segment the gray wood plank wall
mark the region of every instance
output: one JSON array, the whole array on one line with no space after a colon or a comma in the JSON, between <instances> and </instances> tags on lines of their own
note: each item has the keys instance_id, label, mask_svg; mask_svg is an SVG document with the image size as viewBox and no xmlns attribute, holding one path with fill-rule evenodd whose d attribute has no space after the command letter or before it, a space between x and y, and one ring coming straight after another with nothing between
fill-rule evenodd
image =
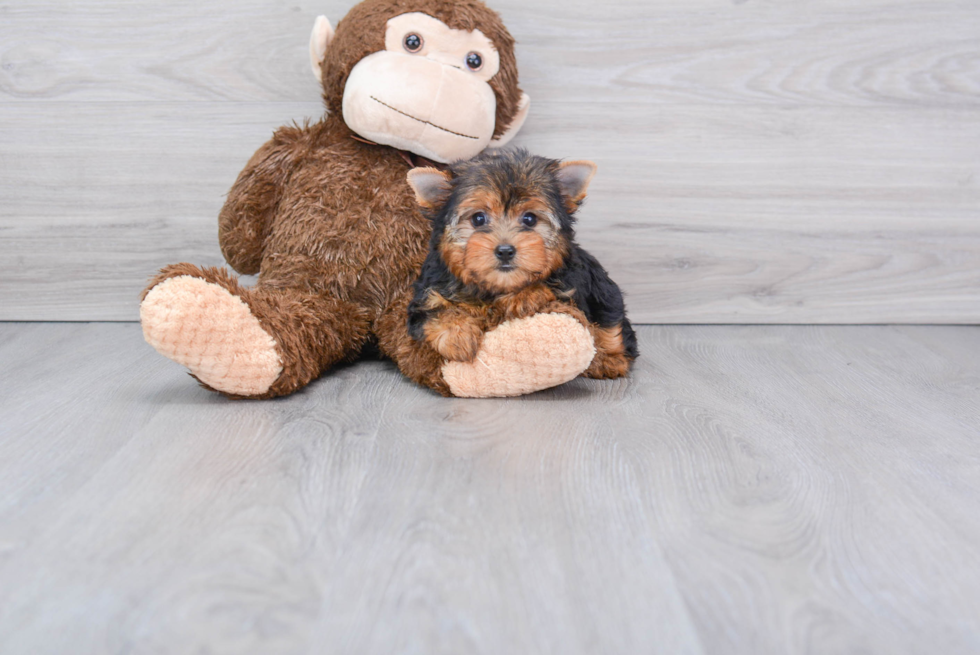
<instances>
[{"instance_id":1,"label":"gray wood plank wall","mask_svg":"<svg viewBox=\"0 0 980 655\"><path fill-rule=\"evenodd\" d=\"M518 142L544 155L594 159L601 167L580 226L580 241L599 256L628 293L631 314L637 322L682 323L980 322L980 5L974 0L621 0L600 4L574 0L491 0L518 40L522 82L533 102L532 114ZM316 14L342 17L353 2L244 0L202 3L196 0L0 1L0 320L135 320L139 290L155 268L178 261L221 265L215 221L224 194L251 153L280 125L322 112L305 47Z\"/></svg>"}]
</instances>

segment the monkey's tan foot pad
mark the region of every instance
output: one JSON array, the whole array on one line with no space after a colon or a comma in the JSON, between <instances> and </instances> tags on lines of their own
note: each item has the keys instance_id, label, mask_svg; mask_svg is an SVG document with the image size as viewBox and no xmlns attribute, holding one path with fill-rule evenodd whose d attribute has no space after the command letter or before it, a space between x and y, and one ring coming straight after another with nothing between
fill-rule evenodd
<instances>
[{"instance_id":1,"label":"monkey's tan foot pad","mask_svg":"<svg viewBox=\"0 0 980 655\"><path fill-rule=\"evenodd\" d=\"M233 395L250 396L265 394L283 371L275 340L262 327L247 305L237 296L218 285L193 276L184 275L167 279L149 291L140 305L141 322L145 340L161 354L187 367L195 377L216 390Z\"/></svg>"},{"instance_id":2,"label":"monkey's tan foot pad","mask_svg":"<svg viewBox=\"0 0 980 655\"><path fill-rule=\"evenodd\" d=\"M476 398L519 396L559 385L574 379L588 368L596 353L592 337L581 323L570 315L551 313L506 322L486 334L477 358L472 362L447 362L442 369L444 378L454 396Z\"/></svg>"}]
</instances>

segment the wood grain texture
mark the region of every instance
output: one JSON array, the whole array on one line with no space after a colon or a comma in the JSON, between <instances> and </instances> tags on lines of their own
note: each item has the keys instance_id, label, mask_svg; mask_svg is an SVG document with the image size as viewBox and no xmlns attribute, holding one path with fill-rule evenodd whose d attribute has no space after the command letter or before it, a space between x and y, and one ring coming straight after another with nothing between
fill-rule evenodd
<instances>
[{"instance_id":1,"label":"wood grain texture","mask_svg":"<svg viewBox=\"0 0 980 655\"><path fill-rule=\"evenodd\" d=\"M600 99L615 105L624 100L664 103L895 106L977 106L980 102L976 36L980 23L980 8L971 0L941 0L925 3L912 0L821 0L804 4L785 0L687 0L618 0L601 7L584 2L498 0L492 3L518 41L522 81L545 97L568 101ZM297 0L286 5L265 0L244 0L219 8L190 0L154 1L79 0L69 3L46 0L6 1L1 8L0 97L11 100L86 101L305 101L318 91L309 71L307 45L313 17L325 13L335 25L353 3L348 0Z\"/></svg>"},{"instance_id":2,"label":"wood grain texture","mask_svg":"<svg viewBox=\"0 0 980 655\"><path fill-rule=\"evenodd\" d=\"M621 0L598 9L587 2L494 2L518 40L522 82L535 104L518 143L548 156L595 159L601 168L580 227L581 242L603 260L629 295L631 314L639 323L980 323L980 57L980 7L970 0L845 2ZM344 15L349 1L279 3L245 0L224 11L200 2L34 2L0 3L0 123L15 127L0 132L0 320L136 320L135 298L146 278L162 265L182 260L220 265L215 219L223 196L248 157L278 125L321 114L318 91L307 64L306 39L315 14Z\"/></svg>"},{"instance_id":3,"label":"wood grain texture","mask_svg":"<svg viewBox=\"0 0 980 655\"><path fill-rule=\"evenodd\" d=\"M387 362L361 362L327 376L297 395L275 401L231 402L198 388L179 368L152 353L135 325L5 324L0 329L0 647L3 653L201 652L222 653L621 653L975 653L980 646L980 329L961 327L640 327L641 358L631 381L578 381L517 400L446 400L412 385Z\"/></svg>"}]
</instances>

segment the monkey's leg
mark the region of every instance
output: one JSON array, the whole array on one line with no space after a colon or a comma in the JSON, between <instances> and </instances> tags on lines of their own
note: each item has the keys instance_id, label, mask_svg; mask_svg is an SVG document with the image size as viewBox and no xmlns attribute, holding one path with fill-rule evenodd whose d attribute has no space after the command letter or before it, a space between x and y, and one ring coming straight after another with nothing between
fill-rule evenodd
<instances>
[{"instance_id":1,"label":"monkey's leg","mask_svg":"<svg viewBox=\"0 0 980 655\"><path fill-rule=\"evenodd\" d=\"M588 329L576 318L566 313L537 313L530 317L506 321L486 334L476 358L473 362L449 362L443 367L442 372L454 395L462 397L506 397L523 395L560 385L575 378L587 369L595 354L593 340Z\"/></svg>"},{"instance_id":2,"label":"monkey's leg","mask_svg":"<svg viewBox=\"0 0 980 655\"><path fill-rule=\"evenodd\" d=\"M583 312L571 304L561 301L555 301L542 306L540 311L544 313L565 314L577 320L588 329L593 338L596 353L588 368L581 374L585 377L599 379L613 379L627 376L636 354L635 337L629 324L625 319L621 324L604 327L589 322ZM631 338L633 346L629 346Z\"/></svg>"},{"instance_id":3,"label":"monkey's leg","mask_svg":"<svg viewBox=\"0 0 980 655\"><path fill-rule=\"evenodd\" d=\"M446 395L462 397L500 397L517 396L556 386L572 380L587 369L595 354L591 333L578 319L566 313L542 313L526 318L507 321L487 333L473 362L446 362L428 346L412 339L407 330L407 307L410 293L390 306L376 326L376 331L382 351L397 362L403 372L413 379Z\"/></svg>"},{"instance_id":4,"label":"monkey's leg","mask_svg":"<svg viewBox=\"0 0 980 655\"><path fill-rule=\"evenodd\" d=\"M613 379L627 376L634 360L637 356L636 337L629 322L624 316L621 323L604 327L588 321L583 312L576 307L561 301L556 301L543 307L540 311L566 314L576 319L589 330L593 338L596 353L589 367L582 373L583 377L598 379Z\"/></svg>"},{"instance_id":5,"label":"monkey's leg","mask_svg":"<svg viewBox=\"0 0 980 655\"><path fill-rule=\"evenodd\" d=\"M302 387L333 363L356 355L367 340L369 320L366 312L351 304L298 289L257 287L245 288L223 269L199 268L188 264L166 267L149 285L141 303L141 321L146 340L163 355L187 367L205 386L234 397L269 398L288 394Z\"/></svg>"}]
</instances>

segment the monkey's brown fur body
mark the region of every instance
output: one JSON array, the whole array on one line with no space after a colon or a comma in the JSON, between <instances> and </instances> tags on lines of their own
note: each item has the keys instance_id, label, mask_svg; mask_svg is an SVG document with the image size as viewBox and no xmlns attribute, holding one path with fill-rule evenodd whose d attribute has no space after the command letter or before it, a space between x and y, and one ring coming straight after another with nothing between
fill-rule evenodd
<instances>
[{"instance_id":1,"label":"monkey's brown fur body","mask_svg":"<svg viewBox=\"0 0 980 655\"><path fill-rule=\"evenodd\" d=\"M313 125L282 127L255 153L232 187L218 221L221 250L231 266L242 274L260 274L256 287L244 288L224 269L204 269L185 263L164 268L144 290L141 315L147 340L167 356L186 365L206 387L201 359L218 380L234 362L264 344L269 352L256 365L264 382L246 381L216 389L232 397L270 398L297 390L335 363L356 358L370 341L413 379L445 395L452 393L441 371L445 361L433 349L410 338L405 324L412 283L424 259L431 226L420 212L405 176L412 166L406 152L358 139L344 121L342 104L347 80L356 64L369 55L385 49L385 22L410 12L422 12L457 30L478 30L492 41L499 56L499 70L488 83L496 97L494 137L505 132L521 108L512 38L497 14L476 0L368 0L354 7L339 25L322 62L323 95L329 114ZM246 339L239 352L230 354L234 339ZM221 325L235 315L243 327Z\"/></svg>"}]
</instances>

